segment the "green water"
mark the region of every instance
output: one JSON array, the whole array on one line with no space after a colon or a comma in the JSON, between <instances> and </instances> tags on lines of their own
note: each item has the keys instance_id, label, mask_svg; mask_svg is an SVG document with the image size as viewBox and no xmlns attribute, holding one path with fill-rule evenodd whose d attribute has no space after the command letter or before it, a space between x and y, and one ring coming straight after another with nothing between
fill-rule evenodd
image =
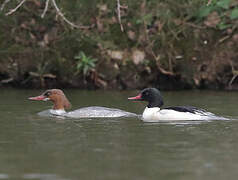
<instances>
[{"instance_id":1,"label":"green water","mask_svg":"<svg viewBox=\"0 0 238 180\"><path fill-rule=\"evenodd\" d=\"M189 91L169 92L163 92L165 105L191 105L204 108L219 115L232 117L233 120L228 121L161 123L144 123L140 120L131 118L125 119L58 119L50 117L38 117L37 112L50 108L51 104L47 102L38 102L28 101L27 97L41 94L41 90L22 90L0 89L0 108L1 112L0 129L0 179L14 179L19 180L23 179L38 180L99 180L172 180L176 179L187 180L196 180L207 179L212 180L237 179L238 173L238 119L238 92ZM142 113L145 103L135 103L127 101L127 96L137 95L138 91L120 92L93 91L65 90L66 94L73 105L73 110L83 106L96 105L120 108L131 112Z\"/></svg>"}]
</instances>

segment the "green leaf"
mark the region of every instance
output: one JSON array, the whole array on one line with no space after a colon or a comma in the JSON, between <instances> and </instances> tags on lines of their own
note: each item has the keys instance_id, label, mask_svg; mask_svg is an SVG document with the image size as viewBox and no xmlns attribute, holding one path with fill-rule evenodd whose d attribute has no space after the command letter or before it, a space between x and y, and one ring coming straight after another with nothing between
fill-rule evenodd
<instances>
[{"instance_id":1,"label":"green leaf","mask_svg":"<svg viewBox=\"0 0 238 180\"><path fill-rule=\"evenodd\" d=\"M81 57L78 55L74 57L74 59L79 60L80 60Z\"/></svg>"},{"instance_id":2,"label":"green leaf","mask_svg":"<svg viewBox=\"0 0 238 180\"><path fill-rule=\"evenodd\" d=\"M218 28L221 30L227 29L228 28L232 26L231 24L225 24L224 22L220 22L222 23L218 24Z\"/></svg>"},{"instance_id":3,"label":"green leaf","mask_svg":"<svg viewBox=\"0 0 238 180\"><path fill-rule=\"evenodd\" d=\"M221 0L217 2L217 6L225 9L229 9L230 1L231 0Z\"/></svg>"},{"instance_id":4,"label":"green leaf","mask_svg":"<svg viewBox=\"0 0 238 180\"><path fill-rule=\"evenodd\" d=\"M91 67L95 67L94 61L93 63L92 61L88 63Z\"/></svg>"},{"instance_id":5,"label":"green leaf","mask_svg":"<svg viewBox=\"0 0 238 180\"><path fill-rule=\"evenodd\" d=\"M231 11L230 17L233 21L233 19L237 19L238 17L238 7L236 8Z\"/></svg>"},{"instance_id":6,"label":"green leaf","mask_svg":"<svg viewBox=\"0 0 238 180\"><path fill-rule=\"evenodd\" d=\"M151 15L153 14L148 14L144 16L143 15L143 20L147 22L150 22L151 21L153 16Z\"/></svg>"},{"instance_id":7,"label":"green leaf","mask_svg":"<svg viewBox=\"0 0 238 180\"><path fill-rule=\"evenodd\" d=\"M136 25L142 24L143 21L141 19L137 19L135 23L138 24Z\"/></svg>"},{"instance_id":8,"label":"green leaf","mask_svg":"<svg viewBox=\"0 0 238 180\"><path fill-rule=\"evenodd\" d=\"M81 69L82 65L81 63L79 64L77 64L77 69Z\"/></svg>"},{"instance_id":9,"label":"green leaf","mask_svg":"<svg viewBox=\"0 0 238 180\"><path fill-rule=\"evenodd\" d=\"M81 51L79 54L81 57L85 56L84 52Z\"/></svg>"},{"instance_id":10,"label":"green leaf","mask_svg":"<svg viewBox=\"0 0 238 180\"><path fill-rule=\"evenodd\" d=\"M213 11L214 7L212 6L204 6L200 8L197 15L198 17L202 18L206 17Z\"/></svg>"},{"instance_id":11,"label":"green leaf","mask_svg":"<svg viewBox=\"0 0 238 180\"><path fill-rule=\"evenodd\" d=\"M77 59L76 69L76 71L77 69L76 74L79 72L81 72L86 76L90 70L94 69L95 65L96 66L94 62L95 62L98 60L88 56L87 57L85 53L81 51L80 53L79 51L79 55L78 55L73 58Z\"/></svg>"},{"instance_id":12,"label":"green leaf","mask_svg":"<svg viewBox=\"0 0 238 180\"><path fill-rule=\"evenodd\" d=\"M85 66L83 70L83 74L86 75L88 71L89 67L88 69L88 66Z\"/></svg>"}]
</instances>

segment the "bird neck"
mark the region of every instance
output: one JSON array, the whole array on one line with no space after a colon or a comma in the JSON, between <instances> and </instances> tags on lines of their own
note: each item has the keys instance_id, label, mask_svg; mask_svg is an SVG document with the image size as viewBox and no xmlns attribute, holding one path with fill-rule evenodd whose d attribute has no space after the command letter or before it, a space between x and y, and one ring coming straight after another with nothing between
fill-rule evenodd
<instances>
[{"instance_id":1,"label":"bird neck","mask_svg":"<svg viewBox=\"0 0 238 180\"><path fill-rule=\"evenodd\" d=\"M163 99L159 98L155 98L157 99L154 99L148 102L150 103L146 106L149 108L153 108L156 107L161 108L164 104Z\"/></svg>"}]
</instances>

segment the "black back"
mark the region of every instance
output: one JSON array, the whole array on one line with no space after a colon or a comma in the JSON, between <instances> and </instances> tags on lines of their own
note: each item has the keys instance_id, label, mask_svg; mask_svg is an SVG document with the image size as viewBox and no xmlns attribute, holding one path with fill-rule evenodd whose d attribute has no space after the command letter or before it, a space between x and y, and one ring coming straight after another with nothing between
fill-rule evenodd
<instances>
[{"instance_id":1,"label":"black back","mask_svg":"<svg viewBox=\"0 0 238 180\"><path fill-rule=\"evenodd\" d=\"M163 109L169 109L181 112L187 112L194 113L194 114L199 111L200 112L205 112L205 110L201 109L191 106L177 106L173 107L168 107Z\"/></svg>"}]
</instances>

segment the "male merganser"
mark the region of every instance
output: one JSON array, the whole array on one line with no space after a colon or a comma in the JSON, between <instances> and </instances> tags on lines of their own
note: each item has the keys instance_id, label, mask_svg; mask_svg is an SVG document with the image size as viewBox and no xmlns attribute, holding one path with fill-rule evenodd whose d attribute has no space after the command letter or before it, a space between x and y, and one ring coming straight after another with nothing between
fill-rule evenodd
<instances>
[{"instance_id":1,"label":"male merganser","mask_svg":"<svg viewBox=\"0 0 238 180\"><path fill-rule=\"evenodd\" d=\"M227 120L227 118L220 117L210 112L205 111L205 110L190 106L181 106L169 107L161 109L162 105L164 104L163 99L159 90L155 88L147 88L143 90L142 90L140 94L134 97L127 98L130 100L139 101L146 101L149 103L145 109L142 116L142 120L146 122L151 122L168 121L173 120L171 121L184 120L209 120L222 119Z\"/></svg>"},{"instance_id":2,"label":"male merganser","mask_svg":"<svg viewBox=\"0 0 238 180\"><path fill-rule=\"evenodd\" d=\"M46 90L42 95L34 97L30 97L29 100L44 101L48 101L48 100L52 101L54 105L52 109L38 113L41 115L52 115L68 117L73 118L99 118L106 117L110 118L121 117L128 117L137 116L136 114L124 111L119 109L102 107L95 106L82 108L70 112L66 112L65 109L67 109L71 107L71 105L69 101L61 89L51 89L50 90Z\"/></svg>"}]
</instances>

